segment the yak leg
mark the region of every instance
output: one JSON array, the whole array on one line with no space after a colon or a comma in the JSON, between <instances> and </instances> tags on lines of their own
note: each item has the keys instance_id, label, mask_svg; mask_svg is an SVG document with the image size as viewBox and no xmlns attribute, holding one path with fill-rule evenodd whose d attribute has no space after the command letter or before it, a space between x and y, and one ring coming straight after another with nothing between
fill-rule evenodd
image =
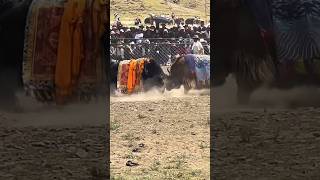
<instances>
[{"instance_id":1,"label":"yak leg","mask_svg":"<svg viewBox=\"0 0 320 180\"><path fill-rule=\"evenodd\" d=\"M4 68L3 67L0 71L0 82L1 86L0 91L0 98L1 102L0 103L0 109L3 110L17 112L21 112L22 110L22 108L18 102L18 98L16 97L15 93L18 87L17 86L17 80L14 73L10 73L10 70L4 70Z\"/></svg>"},{"instance_id":2,"label":"yak leg","mask_svg":"<svg viewBox=\"0 0 320 180\"><path fill-rule=\"evenodd\" d=\"M195 79L193 78L188 78L190 79L185 79L184 82L184 93L186 94L192 89L196 89L197 85L195 84L197 83Z\"/></svg>"},{"instance_id":3,"label":"yak leg","mask_svg":"<svg viewBox=\"0 0 320 180\"><path fill-rule=\"evenodd\" d=\"M184 93L187 94L192 88L192 79L190 78L185 78L183 81L184 89Z\"/></svg>"},{"instance_id":4,"label":"yak leg","mask_svg":"<svg viewBox=\"0 0 320 180\"><path fill-rule=\"evenodd\" d=\"M191 88L190 84L189 84L188 80L184 80L184 84L183 82L184 88L184 93L187 94Z\"/></svg>"},{"instance_id":5,"label":"yak leg","mask_svg":"<svg viewBox=\"0 0 320 180\"><path fill-rule=\"evenodd\" d=\"M314 84L318 82L318 78L316 74L317 69L315 69L314 64L314 59L307 59L305 60L304 61L304 65L308 75L307 76L307 82L311 84Z\"/></svg>"},{"instance_id":6,"label":"yak leg","mask_svg":"<svg viewBox=\"0 0 320 180\"><path fill-rule=\"evenodd\" d=\"M237 87L238 85L237 94L237 102L242 105L246 105L249 104L250 99L251 95L255 89L256 88L244 82L246 80L241 80L237 79Z\"/></svg>"},{"instance_id":7,"label":"yak leg","mask_svg":"<svg viewBox=\"0 0 320 180\"><path fill-rule=\"evenodd\" d=\"M252 95L253 90L247 89L242 87L238 87L237 94L237 99L238 103L242 105L246 105L249 104L251 93Z\"/></svg>"}]
</instances>

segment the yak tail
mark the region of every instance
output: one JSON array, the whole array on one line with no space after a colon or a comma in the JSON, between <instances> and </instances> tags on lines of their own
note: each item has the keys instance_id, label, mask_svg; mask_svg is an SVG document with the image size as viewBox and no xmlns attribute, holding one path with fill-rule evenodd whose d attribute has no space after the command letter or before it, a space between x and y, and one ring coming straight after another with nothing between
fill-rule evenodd
<instances>
[{"instance_id":1,"label":"yak tail","mask_svg":"<svg viewBox=\"0 0 320 180\"><path fill-rule=\"evenodd\" d=\"M271 56L269 55L268 55L264 57L258 57L251 55L248 54L242 51L241 51L236 54L235 61L234 73L236 77L238 80L246 82L246 84L252 86L256 86L262 84L268 84L274 81L275 80L276 72L276 66Z\"/></svg>"}]
</instances>

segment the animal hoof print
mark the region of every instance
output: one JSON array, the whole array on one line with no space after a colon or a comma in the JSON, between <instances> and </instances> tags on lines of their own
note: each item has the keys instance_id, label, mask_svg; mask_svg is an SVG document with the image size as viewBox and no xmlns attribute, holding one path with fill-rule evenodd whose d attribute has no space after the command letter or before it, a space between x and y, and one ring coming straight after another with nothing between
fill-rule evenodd
<instances>
[{"instance_id":1,"label":"animal hoof print","mask_svg":"<svg viewBox=\"0 0 320 180\"><path fill-rule=\"evenodd\" d=\"M140 164L136 163L135 163L131 161L127 161L126 166L133 167L134 166L138 166Z\"/></svg>"}]
</instances>

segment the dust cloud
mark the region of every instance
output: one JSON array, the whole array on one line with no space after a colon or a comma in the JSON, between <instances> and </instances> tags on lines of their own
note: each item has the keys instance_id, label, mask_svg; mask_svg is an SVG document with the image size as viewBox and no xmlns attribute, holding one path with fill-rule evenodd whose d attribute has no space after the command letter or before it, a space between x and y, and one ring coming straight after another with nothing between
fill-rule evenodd
<instances>
[{"instance_id":1,"label":"dust cloud","mask_svg":"<svg viewBox=\"0 0 320 180\"><path fill-rule=\"evenodd\" d=\"M23 94L18 94L19 102L23 108L23 112L19 113L0 112L0 117L1 123L10 126L24 127L28 126L41 127L47 126L62 127L75 127L86 126L105 125L109 116L107 114L107 107L106 99L100 99L96 102L92 102L87 104L73 104L62 106L51 105L40 103L30 97L28 97Z\"/></svg>"},{"instance_id":2,"label":"dust cloud","mask_svg":"<svg viewBox=\"0 0 320 180\"><path fill-rule=\"evenodd\" d=\"M265 89L260 89L253 93L252 98L252 102L251 104L258 107L265 106L281 108L288 108L309 107L319 107L320 105L320 89L316 87L298 87L293 89L285 90L273 89L269 90Z\"/></svg>"},{"instance_id":3,"label":"dust cloud","mask_svg":"<svg viewBox=\"0 0 320 180\"><path fill-rule=\"evenodd\" d=\"M233 77L229 76L226 81L226 83L222 86L213 88L212 99L213 97L213 103L212 107L216 110L223 111L221 110L226 110L230 108L235 108L240 107L237 105L236 98L237 88L235 80Z\"/></svg>"},{"instance_id":4,"label":"dust cloud","mask_svg":"<svg viewBox=\"0 0 320 180\"><path fill-rule=\"evenodd\" d=\"M283 90L274 88L261 88L252 93L249 104L245 106L237 104L237 87L235 79L231 76L229 76L226 82L223 86L219 87L213 89L213 106L216 112L224 111L223 112L232 110L247 109L259 109L263 108L280 109L288 108L309 107L320 107L320 89L316 87L299 87L288 89Z\"/></svg>"},{"instance_id":5,"label":"dust cloud","mask_svg":"<svg viewBox=\"0 0 320 180\"><path fill-rule=\"evenodd\" d=\"M184 91L184 87L182 86L178 89L174 89L170 91L165 90L164 92L161 92L161 90L156 88L154 88L148 91L130 95L121 94L116 92L114 93L116 94L112 95L110 101L113 102L127 102L146 101L153 101L162 100L175 97L178 98L197 96L210 95L210 91L209 89L197 90L191 90L186 94Z\"/></svg>"},{"instance_id":6,"label":"dust cloud","mask_svg":"<svg viewBox=\"0 0 320 180\"><path fill-rule=\"evenodd\" d=\"M26 96L22 93L17 94L20 103L23 108L23 112L19 113L0 112L0 117L1 123L7 126L20 127L25 127L29 126L38 127L44 127L48 126L53 127L73 127L88 126L105 125L109 116L107 109L111 107L107 103L106 99L100 99L96 102L92 102L87 104L73 104L62 106L49 105L37 102L35 99ZM111 95L110 100L112 102L126 102L149 101L155 101L173 98L181 98L210 95L210 90L206 89L202 90L190 90L186 95L184 92L184 87L182 86L178 89L173 89L175 90L161 92L160 90L155 88L149 91L131 95L121 95L119 94Z\"/></svg>"}]
</instances>

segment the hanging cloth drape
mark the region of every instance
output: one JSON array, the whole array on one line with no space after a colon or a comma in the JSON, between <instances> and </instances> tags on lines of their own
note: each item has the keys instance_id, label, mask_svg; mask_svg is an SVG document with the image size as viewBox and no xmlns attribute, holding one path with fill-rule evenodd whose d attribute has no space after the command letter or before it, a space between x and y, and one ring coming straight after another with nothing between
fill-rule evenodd
<instances>
[{"instance_id":1,"label":"hanging cloth drape","mask_svg":"<svg viewBox=\"0 0 320 180\"><path fill-rule=\"evenodd\" d=\"M59 41L56 69L55 74L56 96L56 102L59 104L65 102L68 97L72 95L73 88L77 82L77 78L79 74L81 61L83 58L83 43L82 39L83 35L82 32L83 14L85 6L85 0L68 0L65 5L65 8L61 23Z\"/></svg>"}]
</instances>

